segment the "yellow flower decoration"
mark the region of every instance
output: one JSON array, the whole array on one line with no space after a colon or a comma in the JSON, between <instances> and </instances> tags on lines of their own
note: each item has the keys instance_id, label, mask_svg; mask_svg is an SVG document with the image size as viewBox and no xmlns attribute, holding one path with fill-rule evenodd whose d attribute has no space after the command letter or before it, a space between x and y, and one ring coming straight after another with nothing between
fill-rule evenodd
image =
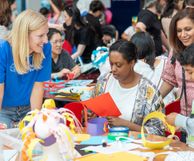
<instances>
[{"instance_id":1,"label":"yellow flower decoration","mask_svg":"<svg viewBox=\"0 0 194 161\"><path fill-rule=\"evenodd\" d=\"M154 88L150 86L148 86L147 89L146 94L146 98L147 100L151 100L153 98L154 94Z\"/></svg>"}]
</instances>

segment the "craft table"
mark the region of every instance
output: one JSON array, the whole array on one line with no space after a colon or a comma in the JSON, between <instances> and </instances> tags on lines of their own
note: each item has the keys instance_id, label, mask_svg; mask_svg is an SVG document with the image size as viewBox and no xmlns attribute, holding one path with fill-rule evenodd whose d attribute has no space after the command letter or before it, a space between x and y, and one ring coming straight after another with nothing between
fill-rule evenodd
<instances>
[{"instance_id":1,"label":"craft table","mask_svg":"<svg viewBox=\"0 0 194 161\"><path fill-rule=\"evenodd\" d=\"M172 150L166 149L168 150L145 150L139 149L140 151L145 152L150 152L159 153L169 151L175 151L173 152L180 151L193 151L194 153L194 149L189 147L189 146L182 142L177 140L173 140L173 141L170 145L170 146ZM147 137L148 140L155 141L165 141L167 138L155 135L150 135L150 133ZM155 161L164 161L166 156L167 155L161 155L157 156L154 160ZM141 133L137 132L132 131L134 132L129 132L129 136L133 135L133 137L134 135L136 139L139 133L140 134Z\"/></svg>"}]
</instances>

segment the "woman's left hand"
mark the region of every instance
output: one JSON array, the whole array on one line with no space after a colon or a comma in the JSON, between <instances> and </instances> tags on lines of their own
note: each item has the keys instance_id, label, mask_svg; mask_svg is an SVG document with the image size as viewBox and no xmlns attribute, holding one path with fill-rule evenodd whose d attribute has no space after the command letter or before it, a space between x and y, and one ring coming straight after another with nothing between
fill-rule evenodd
<instances>
[{"instance_id":1,"label":"woman's left hand","mask_svg":"<svg viewBox=\"0 0 194 161\"><path fill-rule=\"evenodd\" d=\"M127 126L127 123L128 121L118 117L116 117L110 116L112 117L107 117L108 123L110 126Z\"/></svg>"}]
</instances>

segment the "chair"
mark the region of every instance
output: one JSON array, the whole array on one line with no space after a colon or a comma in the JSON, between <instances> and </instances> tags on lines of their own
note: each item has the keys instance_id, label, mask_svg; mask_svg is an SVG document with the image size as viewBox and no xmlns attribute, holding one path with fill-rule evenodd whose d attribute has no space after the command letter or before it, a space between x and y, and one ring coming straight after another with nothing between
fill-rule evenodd
<instances>
[{"instance_id":1,"label":"chair","mask_svg":"<svg viewBox=\"0 0 194 161\"><path fill-rule=\"evenodd\" d=\"M180 105L180 100L179 99L175 101L171 103L170 102L167 106L166 104L165 110L165 114L167 115L173 112L180 113L181 110ZM176 135L180 138L178 139L181 139L181 132L176 132L175 135ZM166 136L170 135L170 133L166 131Z\"/></svg>"}]
</instances>

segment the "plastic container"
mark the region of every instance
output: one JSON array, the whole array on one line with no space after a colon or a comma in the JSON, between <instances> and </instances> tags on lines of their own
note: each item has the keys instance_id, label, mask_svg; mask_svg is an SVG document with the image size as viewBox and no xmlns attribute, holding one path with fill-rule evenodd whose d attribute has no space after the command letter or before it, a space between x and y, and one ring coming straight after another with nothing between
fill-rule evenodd
<instances>
[{"instance_id":1,"label":"plastic container","mask_svg":"<svg viewBox=\"0 0 194 161\"><path fill-rule=\"evenodd\" d=\"M129 128L128 127L120 126L118 127L113 127L109 128L109 132L111 133L112 132L120 132L127 133L128 135L129 131Z\"/></svg>"},{"instance_id":2,"label":"plastic container","mask_svg":"<svg viewBox=\"0 0 194 161\"><path fill-rule=\"evenodd\" d=\"M100 118L96 118L88 120L88 122L87 133L94 136L97 135L101 135L105 133L104 126L105 128L105 122L106 124L107 120L106 118L102 118L98 117Z\"/></svg>"}]
</instances>

